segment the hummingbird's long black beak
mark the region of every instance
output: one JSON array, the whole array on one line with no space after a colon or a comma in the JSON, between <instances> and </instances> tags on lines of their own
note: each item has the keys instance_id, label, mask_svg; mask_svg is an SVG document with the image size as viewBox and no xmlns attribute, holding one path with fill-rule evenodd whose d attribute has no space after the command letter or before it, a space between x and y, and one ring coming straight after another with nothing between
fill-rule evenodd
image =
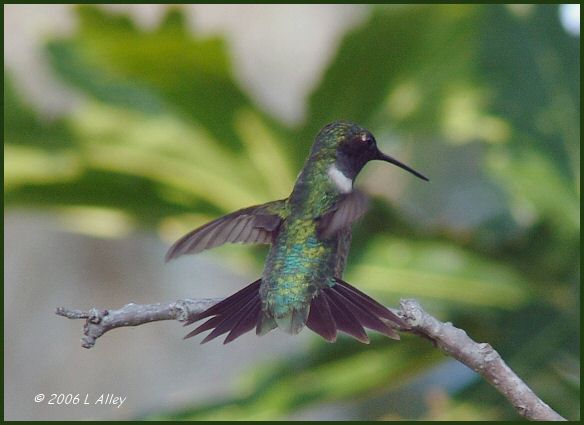
<instances>
[{"instance_id":1,"label":"hummingbird's long black beak","mask_svg":"<svg viewBox=\"0 0 584 425\"><path fill-rule=\"evenodd\" d=\"M419 178L426 181L429 181L429 179L420 173L392 157L383 153L380 151L378 151L378 156L376 159L391 163L413 174Z\"/></svg>"}]
</instances>

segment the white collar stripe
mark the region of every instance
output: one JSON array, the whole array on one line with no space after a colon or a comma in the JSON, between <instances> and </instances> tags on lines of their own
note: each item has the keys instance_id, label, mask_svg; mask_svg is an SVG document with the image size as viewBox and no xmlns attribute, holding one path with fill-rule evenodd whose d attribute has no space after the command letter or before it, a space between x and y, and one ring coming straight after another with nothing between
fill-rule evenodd
<instances>
[{"instance_id":1,"label":"white collar stripe","mask_svg":"<svg viewBox=\"0 0 584 425\"><path fill-rule=\"evenodd\" d=\"M328 175L337 188L341 193L348 193L352 191L352 179L346 177L333 163L329 168L327 172Z\"/></svg>"}]
</instances>

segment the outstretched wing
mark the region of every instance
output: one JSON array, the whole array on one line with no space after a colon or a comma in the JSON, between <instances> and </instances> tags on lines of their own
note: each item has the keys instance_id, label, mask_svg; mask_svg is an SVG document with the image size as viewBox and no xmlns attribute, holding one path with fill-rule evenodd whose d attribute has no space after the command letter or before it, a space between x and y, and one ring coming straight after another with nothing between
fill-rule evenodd
<instances>
[{"instance_id":1,"label":"outstretched wing","mask_svg":"<svg viewBox=\"0 0 584 425\"><path fill-rule=\"evenodd\" d=\"M280 200L239 210L212 221L188 233L173 244L166 255L166 262L185 254L193 254L228 243L267 244L271 243L274 232L276 231L285 215L286 207L286 200Z\"/></svg>"},{"instance_id":2,"label":"outstretched wing","mask_svg":"<svg viewBox=\"0 0 584 425\"><path fill-rule=\"evenodd\" d=\"M333 236L339 231L349 226L364 215L368 208L369 201L367 196L362 192L358 190L353 190L342 198L333 208L333 209L322 216L319 221L317 231L320 238L327 239Z\"/></svg>"}]
</instances>

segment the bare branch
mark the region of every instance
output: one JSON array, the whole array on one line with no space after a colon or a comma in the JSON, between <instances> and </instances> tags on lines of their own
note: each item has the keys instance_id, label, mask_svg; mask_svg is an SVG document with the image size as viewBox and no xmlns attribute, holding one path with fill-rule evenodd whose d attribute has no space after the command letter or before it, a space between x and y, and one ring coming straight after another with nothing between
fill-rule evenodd
<instances>
[{"instance_id":1,"label":"bare branch","mask_svg":"<svg viewBox=\"0 0 584 425\"><path fill-rule=\"evenodd\" d=\"M488 343L478 343L473 340L462 330L455 327L450 323L443 323L424 311L416 300L401 300L399 310L391 309L402 318L410 326L401 330L429 339L446 354L456 359L481 375L494 387L507 398L520 415L530 420L550 420L557 421L566 420L535 395L533 391L516 375ZM175 320L184 322L194 315L203 311L222 299L183 299L172 303L164 304L160 303L142 305L130 303L117 310L108 310L93 308L88 311L75 310L58 307L55 314L72 319L86 319L82 344L83 348L90 348L94 346L97 339L107 332L118 327L136 326L146 323L163 320Z\"/></svg>"},{"instance_id":2,"label":"bare branch","mask_svg":"<svg viewBox=\"0 0 584 425\"><path fill-rule=\"evenodd\" d=\"M484 377L494 387L507 398L519 414L530 420L562 421L566 420L535 395L535 394L508 366L489 343L478 343L473 340L462 330L455 327L450 323L442 323L424 311L417 301L411 299L401 300L399 314L412 328L433 340L440 349L448 355L456 359Z\"/></svg>"},{"instance_id":3,"label":"bare branch","mask_svg":"<svg viewBox=\"0 0 584 425\"><path fill-rule=\"evenodd\" d=\"M87 311L74 310L61 307L56 308L56 314L71 319L86 319L84 327L84 336L81 341L84 348L92 348L98 338L110 330L120 327L136 326L151 322L165 320L177 320L183 322L192 316L203 311L221 299L183 299L172 303L164 304L160 303L154 304L138 304L130 303L117 310L109 310L93 308Z\"/></svg>"}]
</instances>

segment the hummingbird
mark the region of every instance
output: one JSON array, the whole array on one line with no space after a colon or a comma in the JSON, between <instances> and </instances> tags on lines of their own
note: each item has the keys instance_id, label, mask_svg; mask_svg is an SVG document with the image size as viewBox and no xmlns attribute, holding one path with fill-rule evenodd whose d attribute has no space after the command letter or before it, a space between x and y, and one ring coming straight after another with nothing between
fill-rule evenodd
<instances>
[{"instance_id":1,"label":"hummingbird","mask_svg":"<svg viewBox=\"0 0 584 425\"><path fill-rule=\"evenodd\" d=\"M361 190L353 188L354 180L367 162L375 160L391 163L428 182L425 176L378 149L375 138L369 131L354 123L343 121L336 121L325 126L318 133L308 156L288 198L238 210L208 223L188 233L173 244L166 254L166 261L188 254L193 254L228 243L270 244L262 276L237 292L189 319L185 325L208 319L184 337L189 338L208 330L212 331L201 341L204 343L227 333L224 345L255 328L257 335L263 335L276 328L293 335L298 333L306 326L329 342L335 342L339 330L364 343L370 342L364 327L379 332L393 339L400 339L395 328L406 326L402 319L384 306L342 279L351 240L351 226L367 212L368 198Z\"/></svg>"}]
</instances>

